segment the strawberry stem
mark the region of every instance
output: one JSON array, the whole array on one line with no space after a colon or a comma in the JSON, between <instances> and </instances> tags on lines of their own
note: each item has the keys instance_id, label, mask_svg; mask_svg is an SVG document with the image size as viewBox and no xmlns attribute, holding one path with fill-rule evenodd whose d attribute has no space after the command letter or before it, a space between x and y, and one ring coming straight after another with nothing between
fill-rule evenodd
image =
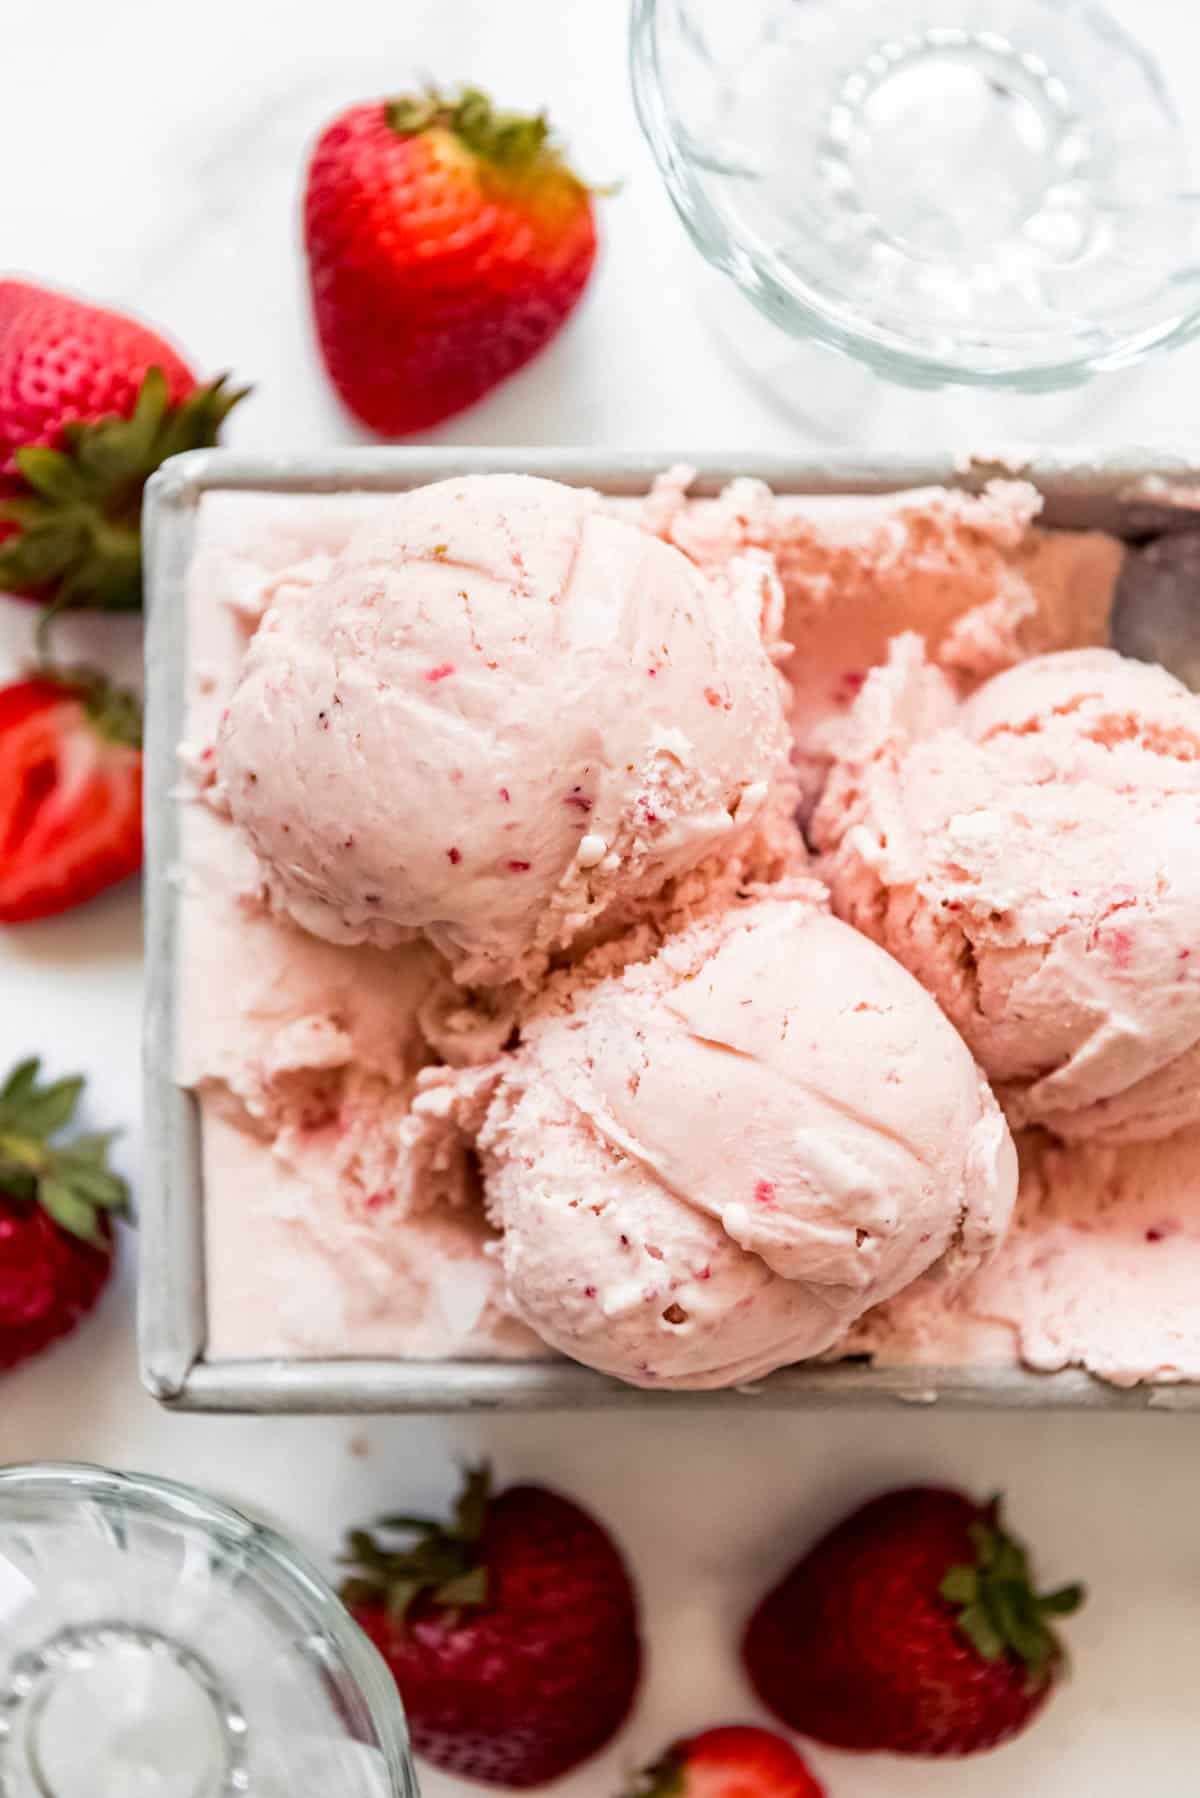
<instances>
[{"instance_id":1,"label":"strawberry stem","mask_svg":"<svg viewBox=\"0 0 1200 1798\"><path fill-rule=\"evenodd\" d=\"M417 1597L426 1597L439 1606L452 1609L483 1606L488 1600L488 1574L479 1552L491 1496L490 1472L485 1465L468 1471L451 1524L407 1513L380 1518L377 1529L417 1537L410 1547L386 1547L377 1535L363 1529L350 1532L342 1562L355 1570L340 1588L343 1601L349 1605L383 1605L395 1622L402 1625Z\"/></svg>"},{"instance_id":2,"label":"strawberry stem","mask_svg":"<svg viewBox=\"0 0 1200 1798\"><path fill-rule=\"evenodd\" d=\"M465 86L455 98L443 94L434 86L421 94L400 96L385 103L386 122L402 137L418 136L433 130L449 131L468 150L496 168L526 172L542 167L564 174L569 173L545 113L527 114L497 108L481 89Z\"/></svg>"},{"instance_id":3,"label":"strawberry stem","mask_svg":"<svg viewBox=\"0 0 1200 1798\"><path fill-rule=\"evenodd\" d=\"M957 1564L948 1569L938 1588L943 1599L955 1607L957 1626L984 1661L996 1661L1009 1654L1025 1665L1032 1685L1041 1685L1065 1658L1065 1650L1048 1619L1073 1614L1084 1603L1085 1589L1076 1583L1044 1595L1036 1594L1025 1546L1001 1526L999 1497L992 1499L968 1531L975 1553L975 1562Z\"/></svg>"}]
</instances>

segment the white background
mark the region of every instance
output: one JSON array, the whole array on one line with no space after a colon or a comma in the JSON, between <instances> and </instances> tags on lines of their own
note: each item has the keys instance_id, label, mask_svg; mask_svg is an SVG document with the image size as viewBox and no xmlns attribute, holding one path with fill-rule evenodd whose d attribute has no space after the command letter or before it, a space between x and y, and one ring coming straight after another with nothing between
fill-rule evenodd
<instances>
[{"instance_id":1,"label":"white background","mask_svg":"<svg viewBox=\"0 0 1200 1798\"><path fill-rule=\"evenodd\" d=\"M846 1505L893 1481L934 1478L1005 1490L1051 1581L1081 1574L1093 1586L1089 1609L1071 1628L1076 1676L1028 1738L978 1762L940 1767L815 1755L833 1798L1000 1796L1195 1798L1200 1786L1200 1432L1193 1416L704 1413L359 1422L168 1417L139 1391L134 1364L130 1255L117 1285L86 1329L42 1361L0 1382L0 1461L77 1457L191 1479L265 1514L326 1558L345 1523L397 1505L427 1507L449 1488L457 1459L489 1452L502 1476L546 1479L584 1496L624 1541L642 1589L651 1656L642 1705L623 1738L564 1788L571 1794L607 1794L672 1732L752 1714L734 1649L738 1623L766 1580ZM613 0L164 0L3 0L4 105L0 108L0 264L141 312L173 334L202 371L230 368L257 387L229 433L242 447L304 449L354 441L311 352L295 223L306 142L342 103L394 89L422 74L485 81L506 104L548 102L590 179L625 183L604 206L604 259L577 320L540 361L438 437L442 441L762 450L802 446L796 433L717 358L694 312L698 270L636 135L623 65L624 6ZM0 1062L36 1049L56 1071L87 1070L94 1118L128 1126L121 1152L132 1174L138 1155L139 906L127 891L60 921L9 933L0 943ZM1186 437L1200 394L1200 353L1175 358L1139 436ZM28 613L0 603L0 653L18 659L27 641ZM135 632L101 629L109 656L134 653ZM911 441L934 450L929 419L913 401ZM453 1783L427 1775L427 1791L445 1798ZM1123 419L1107 417L1102 433L1119 438Z\"/></svg>"}]
</instances>

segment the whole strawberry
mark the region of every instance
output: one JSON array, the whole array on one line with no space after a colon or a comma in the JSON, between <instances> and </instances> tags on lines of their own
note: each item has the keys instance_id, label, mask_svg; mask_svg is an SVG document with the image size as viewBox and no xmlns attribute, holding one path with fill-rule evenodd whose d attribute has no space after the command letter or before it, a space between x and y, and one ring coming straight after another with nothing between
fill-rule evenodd
<instances>
[{"instance_id":1,"label":"whole strawberry","mask_svg":"<svg viewBox=\"0 0 1200 1798\"><path fill-rule=\"evenodd\" d=\"M406 1516L384 1519L381 1527L406 1533L410 1546L388 1549L367 1531L350 1534L348 1559L356 1570L342 1591L350 1611L386 1659L401 1692L415 1749L436 1765L460 1777L517 1789L540 1784L568 1771L602 1747L622 1725L633 1703L641 1666L635 1595L619 1552L601 1526L574 1503L538 1486L512 1486L493 1498L485 1470L469 1475L452 1525Z\"/></svg>"},{"instance_id":2,"label":"whole strawberry","mask_svg":"<svg viewBox=\"0 0 1200 1798\"><path fill-rule=\"evenodd\" d=\"M674 1743L657 1762L643 1771L635 1785L633 1798L824 1798L824 1788L817 1782L796 1750L779 1736L757 1726L716 1727Z\"/></svg>"},{"instance_id":3,"label":"whole strawberry","mask_svg":"<svg viewBox=\"0 0 1200 1798\"><path fill-rule=\"evenodd\" d=\"M346 407L374 432L391 437L424 430L470 405L541 350L569 316L584 289L596 255L596 235L591 196L556 148L546 118L496 111L483 93L469 88L453 99L436 92L352 106L324 129L311 158L305 200L305 227L316 328L327 369Z\"/></svg>"},{"instance_id":4,"label":"whole strawberry","mask_svg":"<svg viewBox=\"0 0 1200 1798\"><path fill-rule=\"evenodd\" d=\"M170 455L215 443L222 421L243 394L229 389L225 376L203 387L169 344L150 329L122 315L22 281L0 279L0 590L65 607L136 611L142 600L140 521L142 490L150 474Z\"/></svg>"},{"instance_id":5,"label":"whole strawberry","mask_svg":"<svg viewBox=\"0 0 1200 1798\"><path fill-rule=\"evenodd\" d=\"M109 1134L77 1135L66 1147L52 1141L71 1121L84 1083L76 1077L42 1085L37 1058L19 1064L0 1091L0 1371L18 1365L73 1329L95 1302L108 1280L112 1264L111 1218L125 1213L129 1196L125 1182L107 1168Z\"/></svg>"},{"instance_id":6,"label":"whole strawberry","mask_svg":"<svg viewBox=\"0 0 1200 1798\"><path fill-rule=\"evenodd\" d=\"M997 1746L1022 1731L1047 1701L1064 1667L1064 1654L1050 1620L1076 1611L1084 1596L1078 1585L1036 1596L1025 1549L1001 1525L998 1499L982 1506L953 1489L913 1488L883 1494L851 1515L814 1546L751 1616L744 1640L745 1667L762 1701L793 1730L843 1749L957 1757Z\"/></svg>"},{"instance_id":7,"label":"whole strawberry","mask_svg":"<svg viewBox=\"0 0 1200 1798\"><path fill-rule=\"evenodd\" d=\"M143 861L141 711L135 696L114 687L92 670L45 670L0 689L0 923L11 924L40 919L68 910L135 873Z\"/></svg>"}]
</instances>

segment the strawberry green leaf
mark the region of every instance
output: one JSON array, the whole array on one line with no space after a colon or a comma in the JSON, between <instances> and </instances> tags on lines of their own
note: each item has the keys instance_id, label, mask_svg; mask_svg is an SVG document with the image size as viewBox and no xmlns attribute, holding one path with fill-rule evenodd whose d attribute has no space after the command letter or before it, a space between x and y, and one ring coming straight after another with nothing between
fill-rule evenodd
<instances>
[{"instance_id":1,"label":"strawberry green leaf","mask_svg":"<svg viewBox=\"0 0 1200 1798\"><path fill-rule=\"evenodd\" d=\"M340 1593L343 1603L349 1607L355 1608L372 1605L378 1601L382 1594L382 1588L372 1581L362 1578L350 1578L341 1583Z\"/></svg>"},{"instance_id":2,"label":"strawberry green leaf","mask_svg":"<svg viewBox=\"0 0 1200 1798\"><path fill-rule=\"evenodd\" d=\"M69 1150L63 1152L65 1158L69 1158L74 1164L103 1166L112 1145L119 1133L113 1131L80 1134L73 1139Z\"/></svg>"},{"instance_id":3,"label":"strawberry green leaf","mask_svg":"<svg viewBox=\"0 0 1200 1798\"><path fill-rule=\"evenodd\" d=\"M489 1592L488 1574L485 1567L477 1566L437 1587L434 1596L439 1604L448 1607L477 1607L486 1604Z\"/></svg>"},{"instance_id":4,"label":"strawberry green leaf","mask_svg":"<svg viewBox=\"0 0 1200 1798\"><path fill-rule=\"evenodd\" d=\"M60 520L37 525L7 540L0 549L0 587L17 592L40 588L64 575L82 552L86 534L80 520L66 513Z\"/></svg>"},{"instance_id":5,"label":"strawberry green leaf","mask_svg":"<svg viewBox=\"0 0 1200 1798\"><path fill-rule=\"evenodd\" d=\"M40 1069L40 1057L31 1057L18 1064L12 1071L0 1092L0 1106L5 1103L18 1104L34 1089Z\"/></svg>"},{"instance_id":6,"label":"strawberry green leaf","mask_svg":"<svg viewBox=\"0 0 1200 1798\"><path fill-rule=\"evenodd\" d=\"M121 1211L128 1205L128 1189L123 1179L104 1169L76 1161L70 1151L59 1154L57 1163L60 1175L69 1183L72 1192L82 1201L99 1209Z\"/></svg>"},{"instance_id":7,"label":"strawberry green leaf","mask_svg":"<svg viewBox=\"0 0 1200 1798\"><path fill-rule=\"evenodd\" d=\"M996 1661L1003 1656L1005 1648L1004 1639L981 1605L975 1604L964 1609L958 1619L959 1627L983 1659L987 1661Z\"/></svg>"},{"instance_id":8,"label":"strawberry green leaf","mask_svg":"<svg viewBox=\"0 0 1200 1798\"><path fill-rule=\"evenodd\" d=\"M14 1104L8 1103L0 1107L0 1122L27 1137L42 1138L53 1136L69 1122L77 1106L84 1084L82 1077L70 1077L41 1088L32 1088Z\"/></svg>"},{"instance_id":9,"label":"strawberry green leaf","mask_svg":"<svg viewBox=\"0 0 1200 1798\"><path fill-rule=\"evenodd\" d=\"M976 1561L950 1567L939 1584L940 1596L956 1608L956 1624L984 1660L995 1661L1006 1655L1024 1666L1033 1684L1043 1682L1064 1659L1064 1651L1049 1621L1054 1616L1071 1614L1084 1600L1083 1588L1073 1584L1041 1597L1036 1593L1027 1552L1023 1544L1002 1526L999 1500L994 1498L967 1531Z\"/></svg>"},{"instance_id":10,"label":"strawberry green leaf","mask_svg":"<svg viewBox=\"0 0 1200 1798\"><path fill-rule=\"evenodd\" d=\"M126 1182L105 1165L111 1134L85 1133L61 1148L52 1141L72 1120L85 1082L74 1076L41 1085L39 1060L30 1057L17 1065L0 1088L0 1189L10 1202L39 1204L56 1227L102 1250L110 1239L101 1214L122 1215L128 1210L129 1194Z\"/></svg>"},{"instance_id":11,"label":"strawberry green leaf","mask_svg":"<svg viewBox=\"0 0 1200 1798\"><path fill-rule=\"evenodd\" d=\"M96 1221L94 1211L85 1199L81 1197L63 1180L51 1176L41 1180L39 1196L40 1203L52 1220L68 1233L97 1247L103 1247L105 1238Z\"/></svg>"},{"instance_id":12,"label":"strawberry green leaf","mask_svg":"<svg viewBox=\"0 0 1200 1798\"><path fill-rule=\"evenodd\" d=\"M57 511L51 502L32 494L0 495L0 520L19 525L24 529L31 530L44 523L54 521Z\"/></svg>"},{"instance_id":13,"label":"strawberry green leaf","mask_svg":"<svg viewBox=\"0 0 1200 1798\"><path fill-rule=\"evenodd\" d=\"M1080 1609L1085 1600L1086 1590L1082 1584L1074 1583L1040 1597L1038 1603L1043 1614L1063 1616L1072 1615Z\"/></svg>"},{"instance_id":14,"label":"strawberry green leaf","mask_svg":"<svg viewBox=\"0 0 1200 1798\"><path fill-rule=\"evenodd\" d=\"M465 86L456 96L444 95L433 86L421 94L397 96L385 104L385 117L391 129L404 138L438 130L448 133L487 166L523 177L549 171L580 186L566 164L544 113L526 114L497 108L482 90Z\"/></svg>"},{"instance_id":15,"label":"strawberry green leaf","mask_svg":"<svg viewBox=\"0 0 1200 1798\"><path fill-rule=\"evenodd\" d=\"M140 452L143 459L149 454L166 415L168 404L168 387L165 375L161 368L154 366L149 369L144 377L130 422L131 427L128 437L132 452Z\"/></svg>"},{"instance_id":16,"label":"strawberry green leaf","mask_svg":"<svg viewBox=\"0 0 1200 1798\"><path fill-rule=\"evenodd\" d=\"M456 1533L464 1542L473 1543L478 1541L482 1533L491 1496L491 1481L490 1470L485 1464L468 1470L463 1490L457 1502L455 1513Z\"/></svg>"},{"instance_id":17,"label":"strawberry green leaf","mask_svg":"<svg viewBox=\"0 0 1200 1798\"><path fill-rule=\"evenodd\" d=\"M171 407L164 371L154 366L144 375L131 416L108 415L92 421L75 421L64 428L62 450L31 447L18 451L16 460L26 489L0 501L0 517L19 526L19 533L0 545L0 587L27 594L51 587L56 610L75 608L118 611L138 610L143 602L140 521L142 495L146 480L170 455L215 444L224 419L249 390L233 388L226 374Z\"/></svg>"},{"instance_id":18,"label":"strawberry green leaf","mask_svg":"<svg viewBox=\"0 0 1200 1798\"><path fill-rule=\"evenodd\" d=\"M86 481L67 455L41 446L24 448L17 451L15 458L17 469L22 478L35 493L50 501L69 502L78 500L86 496Z\"/></svg>"},{"instance_id":19,"label":"strawberry green leaf","mask_svg":"<svg viewBox=\"0 0 1200 1798\"><path fill-rule=\"evenodd\" d=\"M492 1486L487 1468L469 1470L450 1525L406 1513L382 1519L378 1527L414 1539L400 1547L388 1547L371 1531L355 1530L349 1533L344 1561L355 1570L341 1588L344 1601L351 1604L383 1604L394 1621L401 1624L418 1597L450 1609L483 1605L488 1597L487 1568L480 1551Z\"/></svg>"},{"instance_id":20,"label":"strawberry green leaf","mask_svg":"<svg viewBox=\"0 0 1200 1798\"><path fill-rule=\"evenodd\" d=\"M979 1575L976 1569L963 1565L958 1565L950 1569L941 1582L939 1590L942 1597L954 1604L971 1604L977 1599L979 1588Z\"/></svg>"}]
</instances>

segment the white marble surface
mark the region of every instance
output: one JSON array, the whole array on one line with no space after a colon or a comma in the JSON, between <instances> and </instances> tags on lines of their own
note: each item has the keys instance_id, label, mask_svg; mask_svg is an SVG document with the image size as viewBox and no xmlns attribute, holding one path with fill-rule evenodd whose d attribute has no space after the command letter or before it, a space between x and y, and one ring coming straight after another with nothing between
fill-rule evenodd
<instances>
[{"instance_id":1,"label":"white marble surface","mask_svg":"<svg viewBox=\"0 0 1200 1798\"><path fill-rule=\"evenodd\" d=\"M1093 1584L1091 1605L1071 1630L1076 1676L1028 1738L970 1765L936 1767L818 1757L832 1798L998 1798L1002 1795L1195 1798L1200 1731L1194 1692L1200 1656L1199 1442L1190 1416L811 1415L719 1414L399 1421L198 1419L161 1414L136 1385L129 1256L119 1282L87 1329L39 1363L6 1380L0 1398L0 1461L79 1457L193 1479L271 1516L319 1554L329 1554L344 1522L388 1506L436 1500L462 1455L492 1453L503 1475L550 1479L587 1497L626 1542L642 1587L651 1652L642 1707L615 1749L567 1784L570 1795L612 1793L620 1772L676 1731L753 1712L734 1655L735 1627L762 1583L845 1504L891 1481L933 1477L1006 1490L1051 1579L1081 1574ZM0 112L0 258L8 266L137 309L171 329L202 369L231 368L257 385L230 434L243 447L310 448L353 440L311 352L294 227L304 145L339 104L396 86L422 73L485 80L509 103L550 101L589 176L625 185L604 207L605 251L578 320L538 364L440 435L444 441L786 449L798 436L715 357L694 311L697 269L637 139L623 73L623 7L615 0L277 0L106 0L4 0L5 100ZM133 1171L138 1147L139 912L130 891L73 916L0 939L0 1064L36 1048L55 1069L87 1069L96 1118L128 1125L121 1153ZM1136 414L1108 408L1097 427L1103 437L1185 438L1200 385L1200 351L1186 352L1144 391ZM15 662L27 642L28 613L0 606L0 655ZM91 632L118 661L135 653L135 632ZM929 419L913 401L905 431L932 449ZM426 1790L445 1798L454 1784L429 1775Z\"/></svg>"}]
</instances>

